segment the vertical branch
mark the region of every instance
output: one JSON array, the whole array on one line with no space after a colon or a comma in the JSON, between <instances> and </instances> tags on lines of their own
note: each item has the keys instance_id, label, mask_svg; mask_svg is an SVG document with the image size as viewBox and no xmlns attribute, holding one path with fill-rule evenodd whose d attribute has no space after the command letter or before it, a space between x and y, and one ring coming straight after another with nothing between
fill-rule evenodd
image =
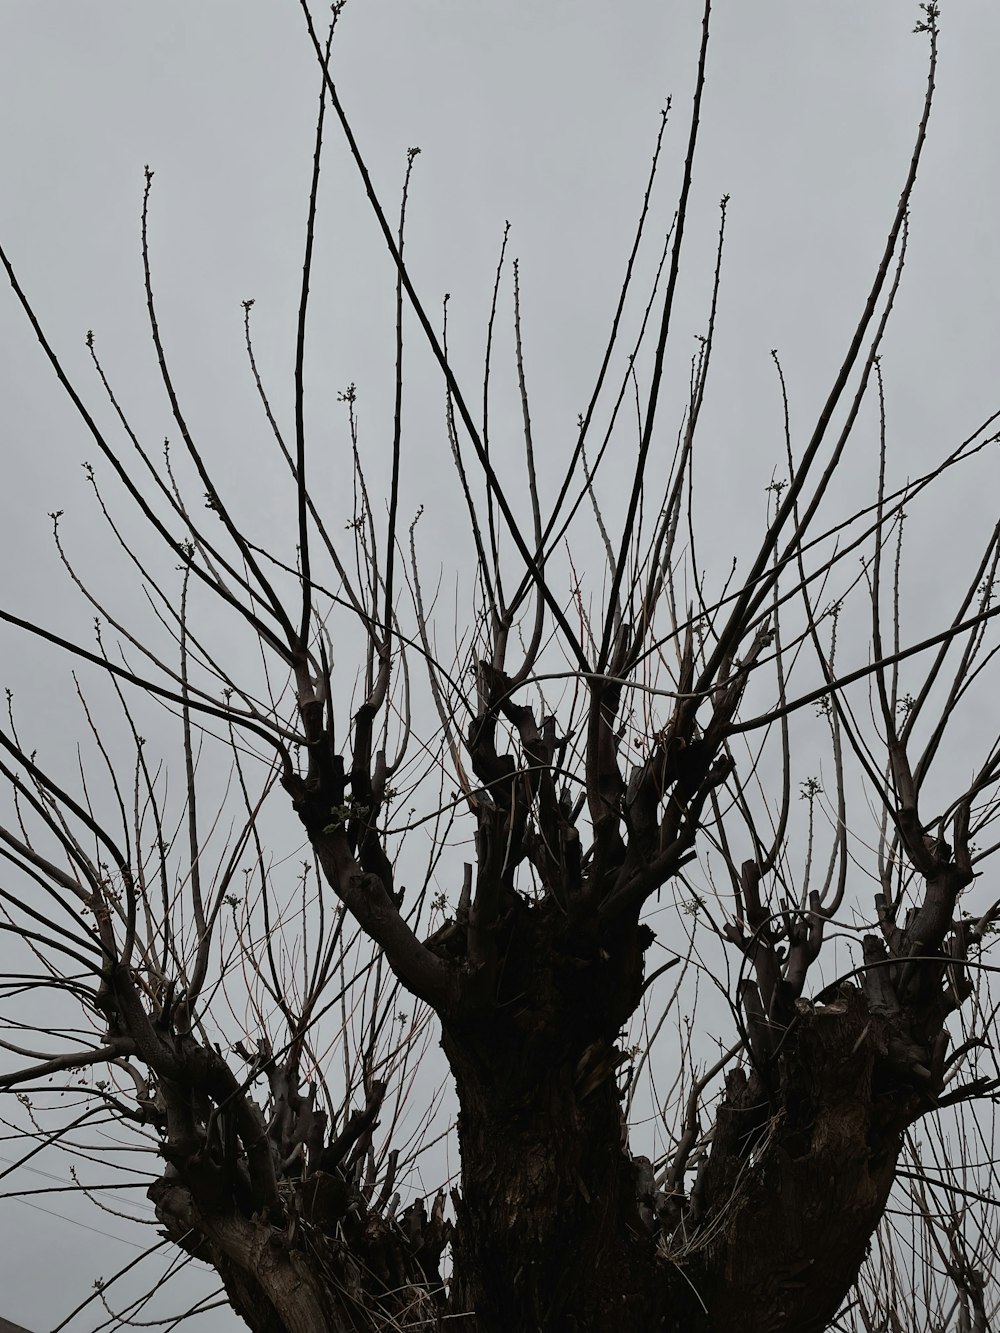
<instances>
[{"instance_id":1,"label":"vertical branch","mask_svg":"<svg viewBox=\"0 0 1000 1333\"><path fill-rule=\"evenodd\" d=\"M194 749L192 738L190 707L186 701L188 681L187 603L189 580L188 567L183 570L180 609L180 668L182 692L186 700L182 707L183 746L185 774L188 839L192 900L199 950L206 932L206 922L202 892L200 863L201 851L198 827L198 812Z\"/></svg>"},{"instance_id":2,"label":"vertical branch","mask_svg":"<svg viewBox=\"0 0 1000 1333\"><path fill-rule=\"evenodd\" d=\"M540 572L545 577L545 569L540 509L529 403L524 369L520 304L519 263L514 259L514 326L517 375L522 414L527 475L532 514L533 532ZM535 611L532 631L522 665L511 677L511 689L525 680L533 667L537 656L544 624L544 599L536 588Z\"/></svg>"},{"instance_id":3,"label":"vertical branch","mask_svg":"<svg viewBox=\"0 0 1000 1333\"><path fill-rule=\"evenodd\" d=\"M491 565L487 558L480 525L463 460L455 418L455 404L450 385L446 390L445 419L447 435L452 457L459 479L469 519L477 556L477 576L481 583L494 621L500 618L498 595L494 590ZM448 304L450 297L446 294L443 301L442 322L442 340L444 356L448 357Z\"/></svg>"},{"instance_id":4,"label":"vertical branch","mask_svg":"<svg viewBox=\"0 0 1000 1333\"><path fill-rule=\"evenodd\" d=\"M848 349L798 467L791 478L788 493L778 508L714 651L705 666L699 688L710 682L745 629L750 608L766 597L767 589L759 586L780 536L790 516L797 511L798 501L825 438L834 414L860 356L865 337L888 278L900 238L905 236L906 219L927 134L936 83L937 59L937 36L936 17L932 17L926 28L930 36L930 58L923 111L909 168L876 274L861 317L854 331ZM829 466L786 547L786 551L793 553L798 549L831 473ZM898 285L900 268L897 263L895 285ZM881 329L869 358L877 349ZM839 459L839 449L833 457Z\"/></svg>"},{"instance_id":5,"label":"vertical branch","mask_svg":"<svg viewBox=\"0 0 1000 1333\"><path fill-rule=\"evenodd\" d=\"M489 396L493 337L500 286L510 230L510 221L505 221L501 250L496 270L487 327L487 339L484 353L482 446L485 458L490 459L489 418ZM505 614L503 590L501 580L499 547L492 500L487 493L486 515L492 565L492 573L496 583L498 610L501 617ZM539 565L541 573L540 557L536 555Z\"/></svg>"},{"instance_id":6,"label":"vertical branch","mask_svg":"<svg viewBox=\"0 0 1000 1333\"><path fill-rule=\"evenodd\" d=\"M295 632L273 587L262 571L248 543L234 522L211 479L200 453L195 444L180 406L169 370L160 334L153 293L148 238L148 209L154 171L146 166L141 220L141 245L148 318L162 380L174 419L206 490L208 503L222 520L230 536L263 593L270 611L281 628L290 648L295 644ZM269 637L273 647L280 643L273 635Z\"/></svg>"},{"instance_id":7,"label":"vertical branch","mask_svg":"<svg viewBox=\"0 0 1000 1333\"><path fill-rule=\"evenodd\" d=\"M666 347L678 276L693 172L694 159L701 119L701 104L705 83L711 0L705 0L702 21L702 33L692 110L688 144L677 208L677 219L666 290L643 429L632 488L622 534L622 540L611 584L602 642L596 665L598 671L604 671L610 659L614 629L613 609L626 568L628 545L632 538L634 521L642 490L647 458L651 443L663 371Z\"/></svg>"},{"instance_id":8,"label":"vertical branch","mask_svg":"<svg viewBox=\"0 0 1000 1333\"><path fill-rule=\"evenodd\" d=\"M297 643L299 655L307 651L313 595L309 541L306 469L304 368L306 344L306 324L314 244L326 98L325 70L328 65L334 32L339 11L334 10L323 58L324 74L321 83L306 228L305 247L297 322L294 380L295 452L295 475L297 494L299 553L302 588L302 610Z\"/></svg>"},{"instance_id":9,"label":"vertical branch","mask_svg":"<svg viewBox=\"0 0 1000 1333\"><path fill-rule=\"evenodd\" d=\"M665 502L659 529L654 538L645 566L648 571L647 584L639 626L629 655L630 664L636 661L643 647L665 580L665 570L670 560L678 522L683 484L686 476L690 488L694 438L704 401L708 370L713 346L721 278L721 270L729 195L720 200L720 219L707 333L702 345L700 359L682 444L679 449L673 483ZM692 567L697 578L696 562L693 557L693 536L692 532ZM692 521L689 503L689 524Z\"/></svg>"},{"instance_id":10,"label":"vertical branch","mask_svg":"<svg viewBox=\"0 0 1000 1333\"><path fill-rule=\"evenodd\" d=\"M536 553L538 560L544 559L544 544L548 542L584 455L585 444L618 338L622 318L647 220L663 142L671 106L669 97L661 116L649 174L631 250L620 289L616 308L611 320L609 336L587 408L579 420L577 442L567 466L551 512L543 530L542 541ZM530 573L526 572L521 584L511 601L512 606L518 606L530 581ZM580 500L574 506L559 535L552 542L553 547L564 532Z\"/></svg>"},{"instance_id":11,"label":"vertical branch","mask_svg":"<svg viewBox=\"0 0 1000 1333\"><path fill-rule=\"evenodd\" d=\"M394 417L388 530L386 548L385 597L383 623L383 636L385 645L389 645L391 634L398 503L402 420L403 366L403 287L399 269L397 270L396 289L396 347ZM405 217L408 194L413 164L421 149L412 147L407 150L407 164L401 200L398 236L398 250L401 262L403 258Z\"/></svg>"}]
</instances>

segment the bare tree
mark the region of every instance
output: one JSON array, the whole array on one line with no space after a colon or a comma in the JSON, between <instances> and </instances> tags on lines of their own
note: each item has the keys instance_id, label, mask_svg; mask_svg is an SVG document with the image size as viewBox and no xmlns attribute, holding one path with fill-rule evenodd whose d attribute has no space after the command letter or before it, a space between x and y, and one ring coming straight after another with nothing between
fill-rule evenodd
<instances>
[{"instance_id":1,"label":"bare tree","mask_svg":"<svg viewBox=\"0 0 1000 1333\"><path fill-rule=\"evenodd\" d=\"M894 483L880 353L906 257L907 219L932 107L939 6L920 6L930 65L915 147L866 302L812 430L798 434L778 353L772 359L784 433L760 531L736 558L699 538L715 492L694 474L722 281L727 199L723 199L704 327L671 425L664 376L677 351L676 298L705 87L711 3L706 2L676 208L658 240L654 198L667 112L594 388L551 498L540 481L515 262L498 259L479 408L455 374L446 323L422 303L403 255L412 148L395 220L378 199L331 73L332 41L301 6L318 61L319 106L299 308L291 421L273 407L244 303L247 363L295 502L292 529L259 543L186 415L157 313L149 232L153 174L147 168L140 233L150 333L172 421L173 447L152 451L88 336L102 404L85 401L2 252L13 295L103 461L87 477L153 616L120 620L52 526L65 567L98 618L91 648L4 611L5 622L76 661L88 745L44 766L12 701L0 744L9 800L0 833L2 926L22 955L5 980L7 1073L27 1159L48 1144L92 1158L91 1134L107 1124L150 1196L166 1241L215 1268L230 1306L260 1333L450 1326L487 1330L988 1329L997 1238L992 1103L999 1085L987 948L1000 903L962 898L993 851L1000 749L991 715L1000 525L987 533L946 623L917 641L907 633L907 558L926 576L941 535L935 497L943 477L988 465L1000 412L967 432L929 474ZM364 452L354 386L343 390L336 496L326 501L306 442L307 329L323 143L332 121L351 151L396 273L394 428L383 480ZM431 352L443 385L443 438L454 465L453 567L440 574L418 556L423 529L403 490L407 329ZM523 427L519 449L490 429L491 373L507 326ZM868 496L837 487L848 446L861 436L874 462ZM980 747L956 782L946 755L960 715L974 718ZM694 1028L692 1001L712 988L728 1005L710 1033ZM154 540L137 546L106 493L117 484ZM148 720L180 756L168 784L166 760L145 737ZM651 289L636 292L637 256L660 253ZM109 1280L92 1295L125 1322ZM461 1163L451 1170L442 1145L456 1131ZM429 1047L439 1038L448 1066L439 1079ZM631 469L622 505L606 486ZM290 810L303 852L286 851Z\"/></svg>"}]
</instances>

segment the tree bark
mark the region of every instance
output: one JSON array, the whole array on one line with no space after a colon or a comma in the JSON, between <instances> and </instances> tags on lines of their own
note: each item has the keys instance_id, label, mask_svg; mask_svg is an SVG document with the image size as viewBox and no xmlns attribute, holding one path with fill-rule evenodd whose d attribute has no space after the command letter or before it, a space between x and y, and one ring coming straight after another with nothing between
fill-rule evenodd
<instances>
[{"instance_id":1,"label":"tree bark","mask_svg":"<svg viewBox=\"0 0 1000 1333\"><path fill-rule=\"evenodd\" d=\"M550 1064L542 1050L519 1070L498 1071L487 1039L479 1052L449 1034L444 1042L457 1078L461 1108L459 1132L463 1171L454 1259L461 1304L477 1311L479 1327L487 1333L510 1333L514 1330L621 1331L692 1328L690 1301L668 1281L667 1260L659 1254L640 1218L634 1165L626 1151L614 1063L614 1047L600 1042L578 1053L553 1051Z\"/></svg>"},{"instance_id":2,"label":"tree bark","mask_svg":"<svg viewBox=\"0 0 1000 1333\"><path fill-rule=\"evenodd\" d=\"M691 1203L697 1227L687 1272L707 1305L709 1329L744 1329L751 1333L823 1333L851 1288L889 1198L904 1129L928 1104L889 1058L899 1024L872 1009L862 992L844 986L832 1004L815 1006L801 1000L767 1074L734 1070L727 1080L727 1093L716 1115L711 1151Z\"/></svg>"},{"instance_id":3,"label":"tree bark","mask_svg":"<svg viewBox=\"0 0 1000 1333\"><path fill-rule=\"evenodd\" d=\"M455 1292L460 1307L476 1310L479 1327L489 1333L512 1333L516 1330L630 1331L693 1328L690 1291L673 1281L670 1262L659 1252L640 1215L635 1164L629 1154L616 1072L624 1057L615 1045L622 1023L639 1001L642 973L640 938L635 925L602 941L573 932L550 901L530 906L511 895L497 924L495 992L443 1021L443 1044L458 1089L462 1185L454 1247Z\"/></svg>"}]
</instances>

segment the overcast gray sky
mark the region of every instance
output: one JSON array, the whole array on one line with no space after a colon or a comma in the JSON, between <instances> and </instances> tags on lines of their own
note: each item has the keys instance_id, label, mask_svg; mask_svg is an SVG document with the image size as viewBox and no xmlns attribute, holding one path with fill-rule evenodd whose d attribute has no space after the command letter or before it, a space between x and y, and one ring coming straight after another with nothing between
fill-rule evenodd
<instances>
[{"instance_id":1,"label":"overcast gray sky","mask_svg":"<svg viewBox=\"0 0 1000 1333\"><path fill-rule=\"evenodd\" d=\"M144 320L137 228L144 163L155 168L152 234L161 316L188 402L220 471L232 473L250 514L269 515L268 464L245 452L259 425L243 361L240 300L255 297L260 356L282 410L290 400L294 316L318 77L295 0L61 3L8 0L0 14L0 236L65 363L90 388L83 334L93 327L116 382L156 438L166 419ZM433 309L448 291L458 370L478 376L488 304L505 218L521 268L526 349L541 455L563 451L589 393L638 210L661 106L673 94L668 176L675 181L682 154L702 6L684 0L350 0L338 35L337 82L377 184L394 213L408 146L421 146L410 201L408 248L414 278ZM927 42L911 33L918 6L906 0L723 0L717 4L679 324L693 335L703 329L719 196L732 195L711 417L709 466L732 483L721 510L720 540L756 524L780 443L770 348L780 348L797 418L806 423L828 388L870 282L907 167L923 95ZM944 0L938 100L914 202L908 271L884 357L894 434L907 473L922 471L1000 403L1000 260L997 238L1000 10L993 0ZM46 512L59 508L79 549L93 519L79 464L93 453L9 293L0 289L2 604L60 630L85 633L90 619L55 562ZM376 438L391 416L392 274L341 148L332 132L321 240L313 384L358 385L364 423ZM56 1194L0 1203L0 1312L41 1333L134 1254L135 1227ZM39 740L80 722L65 689L68 665L3 632L1 684L15 686ZM996 520L997 494L977 486L948 494L927 614L939 622L952 542ZM446 460L440 435L414 440L403 480L408 511L429 499ZM441 389L418 355L416 396L438 404ZM169 1299L178 1311L203 1287L182 1276ZM6 1177L0 1190L54 1183L25 1171ZM225 1312L198 1317L195 1327L222 1331L237 1322ZM67 1161L48 1154L33 1165L66 1180ZM99 1325L93 1306L72 1328ZM0 1141L0 1172L17 1147ZM446 550L447 532L427 539Z\"/></svg>"}]
</instances>

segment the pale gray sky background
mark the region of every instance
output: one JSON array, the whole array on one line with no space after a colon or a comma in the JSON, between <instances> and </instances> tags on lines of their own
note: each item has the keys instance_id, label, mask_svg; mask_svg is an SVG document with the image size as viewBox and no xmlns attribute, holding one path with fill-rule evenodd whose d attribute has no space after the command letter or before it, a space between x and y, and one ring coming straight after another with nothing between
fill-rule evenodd
<instances>
[{"instance_id":1,"label":"pale gray sky background","mask_svg":"<svg viewBox=\"0 0 1000 1333\"><path fill-rule=\"evenodd\" d=\"M137 229L144 163L156 169L151 226L162 324L197 429L252 518L282 517L277 463L265 453L243 357L240 300L254 296L259 356L281 411L290 404L293 328L318 78L300 10L294 0L61 3L7 0L0 11L0 236L54 343L90 393L83 333L93 327L114 380L154 440L168 428L145 323ZM394 214L408 146L421 146L410 201L408 250L414 278L431 308L449 291L456 367L479 382L486 313L505 218L521 265L524 329L539 451L563 458L596 369L641 197L661 106L675 98L660 218L665 225L684 144L702 6L688 0L350 0L338 35L337 82L377 184ZM905 174L923 96L927 41L911 34L918 6L906 0L723 0L717 4L679 320L678 383L707 307L719 196L732 195L713 392L704 430L707 475L723 481L717 541L727 553L760 523L765 487L782 448L770 348L780 348L798 423L807 425L826 391L864 299ZM944 0L938 99L914 201L908 270L884 357L899 470L920 473L1000 403L1000 248L997 244L1000 10L992 0ZM79 465L94 450L56 385L12 296L0 289L1 602L64 633L86 634L91 618L55 561L46 512L61 507L75 550L103 551ZM391 419L392 273L332 126L314 303L317 325L310 384L317 394L357 382L364 428L379 441ZM38 1333L55 1325L150 1234L64 1194L0 1200L0 1311ZM80 731L66 664L7 632L0 633L0 684L15 686L33 743ZM928 626L947 616L948 559L965 534L996 522L997 492L966 477L944 493L933 563L923 565ZM403 476L408 512L430 499L448 463L441 430L411 439ZM437 410L441 387L413 341L413 398ZM185 1275L171 1287L168 1305L178 1311L207 1288ZM52 1180L23 1170L0 1181L0 1190L41 1188ZM127 576L110 559L94 580L114 594ZM222 1332L237 1322L224 1311L198 1317L195 1328ZM32 1164L66 1181L67 1160L43 1153ZM71 1328L95 1329L106 1316L93 1306ZM449 535L443 526L425 540L444 559ZM0 1172L18 1147L0 1139ZM662 426L675 431L680 404Z\"/></svg>"}]
</instances>

